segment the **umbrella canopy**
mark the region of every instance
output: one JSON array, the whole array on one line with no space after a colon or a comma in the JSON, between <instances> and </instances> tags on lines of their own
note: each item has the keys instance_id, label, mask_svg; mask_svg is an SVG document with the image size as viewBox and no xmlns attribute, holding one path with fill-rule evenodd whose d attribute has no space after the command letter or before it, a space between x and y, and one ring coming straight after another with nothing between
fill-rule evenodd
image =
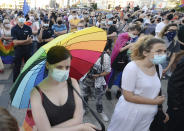
<instances>
[{"instance_id":1,"label":"umbrella canopy","mask_svg":"<svg viewBox=\"0 0 184 131\"><path fill-rule=\"evenodd\" d=\"M99 28L95 27L90 27L92 28L87 28L80 31L63 35L56 38L50 42L43 46L27 61L25 65L14 84L10 92L11 102L12 100L12 105L18 108L28 108L29 98L30 100L30 94L33 88L41 82L45 77L45 70L46 58L48 50L52 47L57 45L64 46L71 51L72 58L70 72L70 77L72 77L78 80L85 74L87 73L100 56L103 51L106 44L107 38L106 32Z\"/></svg>"}]
</instances>

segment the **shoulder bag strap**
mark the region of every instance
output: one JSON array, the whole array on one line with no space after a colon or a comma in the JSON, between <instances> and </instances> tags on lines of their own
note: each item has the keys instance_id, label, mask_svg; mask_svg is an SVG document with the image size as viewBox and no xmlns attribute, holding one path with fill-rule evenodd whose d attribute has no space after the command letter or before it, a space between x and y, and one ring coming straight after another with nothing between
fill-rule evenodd
<instances>
[{"instance_id":1,"label":"shoulder bag strap","mask_svg":"<svg viewBox=\"0 0 184 131\"><path fill-rule=\"evenodd\" d=\"M159 65L155 65L157 74L159 78L160 79L161 79L159 69ZM162 109L162 104L158 105L158 108L161 109ZM162 92L160 88L159 96L163 95L162 94Z\"/></svg>"},{"instance_id":2,"label":"shoulder bag strap","mask_svg":"<svg viewBox=\"0 0 184 131\"><path fill-rule=\"evenodd\" d=\"M100 124L102 129L100 130L94 129L97 131L105 131L105 127L103 123L98 117L95 113L89 106L88 104L83 98L77 90L73 87L72 83L71 78L68 78L67 82L70 87L73 88L73 89L76 93L81 99L82 101L89 110L91 113L99 123Z\"/></svg>"}]
</instances>

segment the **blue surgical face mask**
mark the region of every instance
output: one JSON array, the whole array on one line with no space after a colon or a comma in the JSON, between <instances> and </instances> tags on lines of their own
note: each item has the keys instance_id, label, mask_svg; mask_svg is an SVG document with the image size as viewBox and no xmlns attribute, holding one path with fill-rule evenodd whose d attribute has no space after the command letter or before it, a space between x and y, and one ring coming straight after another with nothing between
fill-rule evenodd
<instances>
[{"instance_id":1,"label":"blue surgical face mask","mask_svg":"<svg viewBox=\"0 0 184 131\"><path fill-rule=\"evenodd\" d=\"M19 23L23 23L22 24L25 22L25 18L20 18L18 19Z\"/></svg>"},{"instance_id":2,"label":"blue surgical face mask","mask_svg":"<svg viewBox=\"0 0 184 131\"><path fill-rule=\"evenodd\" d=\"M49 72L50 76L55 80L58 82L63 82L67 80L69 76L69 70L62 70L54 68L53 70Z\"/></svg>"},{"instance_id":3,"label":"blue surgical face mask","mask_svg":"<svg viewBox=\"0 0 184 131\"><path fill-rule=\"evenodd\" d=\"M108 21L108 25L112 25L113 23L113 21Z\"/></svg>"},{"instance_id":4,"label":"blue surgical face mask","mask_svg":"<svg viewBox=\"0 0 184 131\"><path fill-rule=\"evenodd\" d=\"M166 35L169 41L172 41L176 35L178 33L175 31L171 31L173 32L168 32Z\"/></svg>"},{"instance_id":5,"label":"blue surgical face mask","mask_svg":"<svg viewBox=\"0 0 184 131\"><path fill-rule=\"evenodd\" d=\"M154 58L150 61L152 61L152 63L157 65L158 64L162 64L166 61L167 55L165 54L161 55L154 55Z\"/></svg>"}]
</instances>

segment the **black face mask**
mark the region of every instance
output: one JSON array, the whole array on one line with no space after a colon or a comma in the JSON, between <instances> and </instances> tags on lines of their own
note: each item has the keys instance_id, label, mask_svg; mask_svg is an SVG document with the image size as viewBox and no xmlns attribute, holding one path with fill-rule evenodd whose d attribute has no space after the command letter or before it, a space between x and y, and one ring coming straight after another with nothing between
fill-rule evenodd
<instances>
[{"instance_id":1,"label":"black face mask","mask_svg":"<svg viewBox=\"0 0 184 131\"><path fill-rule=\"evenodd\" d=\"M113 21L113 24L116 24L117 22L118 21Z\"/></svg>"},{"instance_id":2,"label":"black face mask","mask_svg":"<svg viewBox=\"0 0 184 131\"><path fill-rule=\"evenodd\" d=\"M169 21L173 19L173 14L171 14L167 16L167 18Z\"/></svg>"},{"instance_id":3,"label":"black face mask","mask_svg":"<svg viewBox=\"0 0 184 131\"><path fill-rule=\"evenodd\" d=\"M58 23L60 26L63 22L62 21L58 21Z\"/></svg>"}]
</instances>

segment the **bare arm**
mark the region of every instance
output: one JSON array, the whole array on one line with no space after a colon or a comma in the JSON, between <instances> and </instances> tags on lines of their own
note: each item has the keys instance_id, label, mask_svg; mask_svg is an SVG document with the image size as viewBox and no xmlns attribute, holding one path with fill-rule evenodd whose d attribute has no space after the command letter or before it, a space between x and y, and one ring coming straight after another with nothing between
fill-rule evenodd
<instances>
[{"instance_id":1,"label":"bare arm","mask_svg":"<svg viewBox=\"0 0 184 131\"><path fill-rule=\"evenodd\" d=\"M67 30L63 30L65 31L58 32L54 31L54 34L57 36L59 36L67 33Z\"/></svg>"},{"instance_id":2,"label":"bare arm","mask_svg":"<svg viewBox=\"0 0 184 131\"><path fill-rule=\"evenodd\" d=\"M38 36L38 38L39 42L43 42L42 41L43 30L42 27Z\"/></svg>"},{"instance_id":3,"label":"bare arm","mask_svg":"<svg viewBox=\"0 0 184 131\"><path fill-rule=\"evenodd\" d=\"M42 102L41 97L39 93L36 89L33 89L33 90L31 94L31 108L33 116L36 126L36 128L40 131L96 131L89 127L94 127L94 126L87 124L80 124L75 126L65 127L51 127L50 123L46 114L45 110L42 105Z\"/></svg>"},{"instance_id":4,"label":"bare arm","mask_svg":"<svg viewBox=\"0 0 184 131\"><path fill-rule=\"evenodd\" d=\"M117 36L117 33L115 32L111 33L113 34L107 35L108 38L112 38Z\"/></svg>"},{"instance_id":5,"label":"bare arm","mask_svg":"<svg viewBox=\"0 0 184 131\"><path fill-rule=\"evenodd\" d=\"M12 40L12 37L9 37L3 36L2 39L7 40Z\"/></svg>"},{"instance_id":6,"label":"bare arm","mask_svg":"<svg viewBox=\"0 0 184 131\"><path fill-rule=\"evenodd\" d=\"M122 52L128 49L133 45L131 44L130 44L126 46L121 48L120 51L121 52Z\"/></svg>"},{"instance_id":7,"label":"bare arm","mask_svg":"<svg viewBox=\"0 0 184 131\"><path fill-rule=\"evenodd\" d=\"M179 40L177 40L180 44L184 45L184 43Z\"/></svg>"},{"instance_id":8,"label":"bare arm","mask_svg":"<svg viewBox=\"0 0 184 131\"><path fill-rule=\"evenodd\" d=\"M13 40L14 45L16 46L17 45L27 45L31 43L32 43L32 41L31 37L28 36L26 40Z\"/></svg>"},{"instance_id":9,"label":"bare arm","mask_svg":"<svg viewBox=\"0 0 184 131\"><path fill-rule=\"evenodd\" d=\"M132 92L124 90L123 91L123 95L126 101L138 104L142 104L157 105L163 103L163 102L165 98L164 96L159 96L154 99L151 99L136 95Z\"/></svg>"},{"instance_id":10,"label":"bare arm","mask_svg":"<svg viewBox=\"0 0 184 131\"><path fill-rule=\"evenodd\" d=\"M166 69L163 70L163 73L166 73L168 69L169 70L170 69L174 62L176 57L176 53L173 53L169 62L168 67L167 65Z\"/></svg>"}]
</instances>

